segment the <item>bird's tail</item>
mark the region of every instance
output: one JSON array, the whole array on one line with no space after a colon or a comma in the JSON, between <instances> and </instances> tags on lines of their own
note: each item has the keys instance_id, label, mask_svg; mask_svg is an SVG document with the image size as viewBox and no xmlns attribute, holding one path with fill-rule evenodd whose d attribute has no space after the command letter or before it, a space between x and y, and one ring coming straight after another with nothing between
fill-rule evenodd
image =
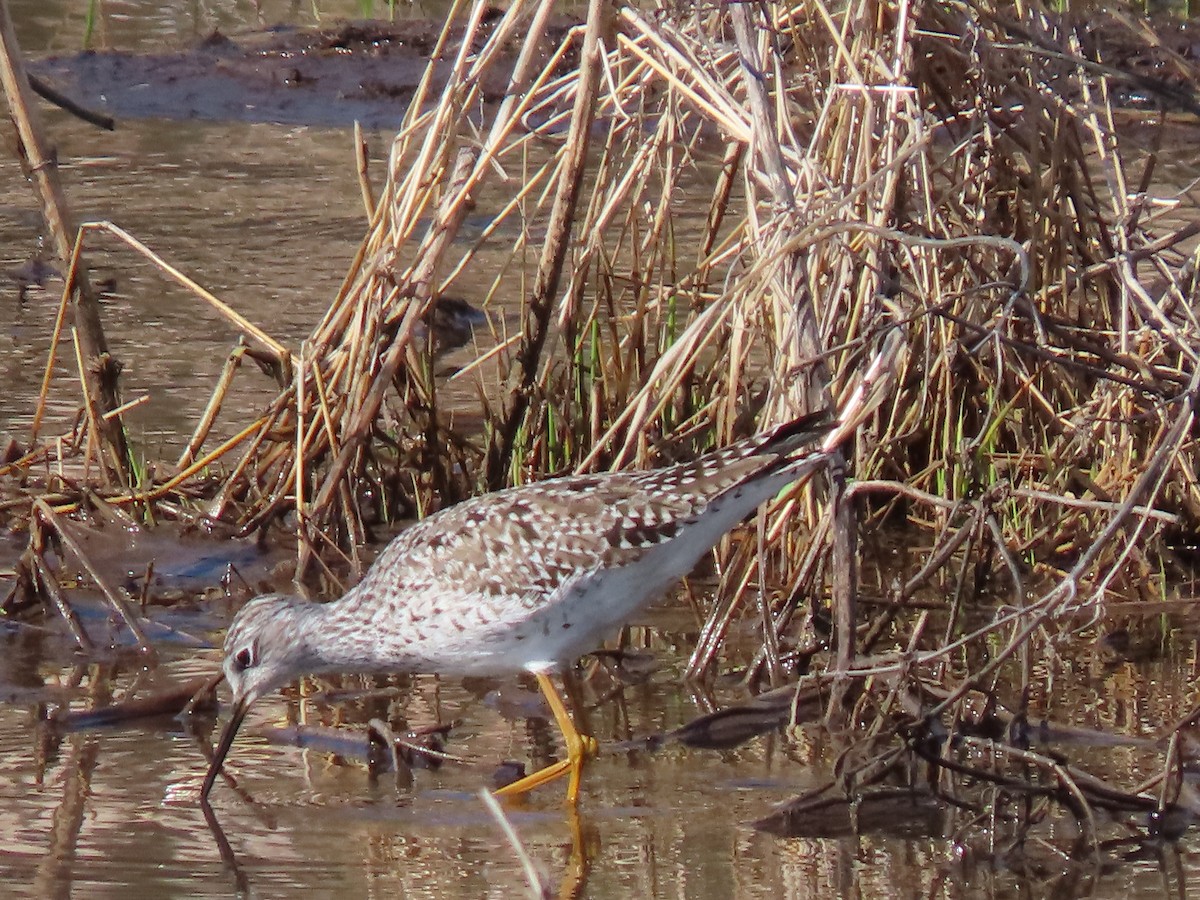
<instances>
[{"instance_id":1,"label":"bird's tail","mask_svg":"<svg viewBox=\"0 0 1200 900\"><path fill-rule=\"evenodd\" d=\"M807 414L703 455L692 462L633 476L659 482L669 478L677 487L699 486L701 492L713 497L733 488L753 482L762 482L765 492L818 468L828 460L830 454L854 432L882 402L890 391L903 347L899 329L895 329L884 341L881 348L833 416L827 409ZM820 446L811 447L819 439Z\"/></svg>"}]
</instances>

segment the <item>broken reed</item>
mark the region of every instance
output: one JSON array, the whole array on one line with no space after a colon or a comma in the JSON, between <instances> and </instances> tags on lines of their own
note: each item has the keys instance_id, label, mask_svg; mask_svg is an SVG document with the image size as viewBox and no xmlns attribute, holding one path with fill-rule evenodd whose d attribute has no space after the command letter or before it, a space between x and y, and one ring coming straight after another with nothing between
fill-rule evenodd
<instances>
[{"instance_id":1,"label":"broken reed","mask_svg":"<svg viewBox=\"0 0 1200 900\"><path fill-rule=\"evenodd\" d=\"M644 466L695 453L844 394L883 331L903 327L909 348L893 397L851 451L852 495L876 519L918 527L937 565L923 565L895 595L899 603L928 582L957 585L957 598L996 588L1025 605L1025 583L1073 584L1073 602L1089 602L1109 591L1155 593L1162 528L1194 529L1200 514L1189 441L1177 435L1181 397L1195 372L1194 263L1185 252L1196 226L1176 226L1135 190L1149 185L1150 161L1127 162L1107 97L1111 79L1084 59L1080 32L1067 20L1030 8L1018 22L979 5L767 4L690 8L681 18L595 4L587 28L576 29L545 59L548 6L517 2L495 23L476 2L446 29L433 55L450 63L444 82L429 72L394 143L383 186L363 186L371 224L340 291L300 352L276 356L283 390L256 421L224 426L233 437L213 448L211 434L242 355L236 350L182 459L185 476L121 499L153 502L219 460L228 470L210 512L254 531L297 511L304 572L344 556L356 569L372 523L555 471ZM758 541L728 541L718 563L722 586L691 671L707 669L729 622L754 608L763 571L784 587L759 613L792 644L832 582L824 505L795 495L775 505ZM425 323L429 309L502 240L511 256L495 268L489 306L500 311L477 341L479 356L450 378L450 388L477 394L482 421L446 404ZM504 100L480 118L482 76L501 64L513 70ZM473 241L459 234L467 212L488 223ZM271 346L251 332L253 354Z\"/></svg>"}]
</instances>

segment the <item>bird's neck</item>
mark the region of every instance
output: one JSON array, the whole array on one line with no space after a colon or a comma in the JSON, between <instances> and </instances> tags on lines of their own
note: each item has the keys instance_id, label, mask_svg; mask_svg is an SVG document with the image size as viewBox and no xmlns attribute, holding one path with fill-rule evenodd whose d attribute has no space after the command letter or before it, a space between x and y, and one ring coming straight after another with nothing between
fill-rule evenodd
<instances>
[{"instance_id":1,"label":"bird's neck","mask_svg":"<svg viewBox=\"0 0 1200 900\"><path fill-rule=\"evenodd\" d=\"M305 603L297 608L297 640L302 643L304 659L309 673L347 673L384 671L392 667L391 660L380 656L379 625L371 620L370 604L362 603L361 583L338 600L325 603Z\"/></svg>"}]
</instances>

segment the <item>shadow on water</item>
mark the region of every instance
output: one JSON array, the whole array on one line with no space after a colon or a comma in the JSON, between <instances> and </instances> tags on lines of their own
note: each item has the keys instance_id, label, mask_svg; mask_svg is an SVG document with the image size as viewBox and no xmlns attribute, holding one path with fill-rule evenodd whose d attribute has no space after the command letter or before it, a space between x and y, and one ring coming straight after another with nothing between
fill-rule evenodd
<instances>
[{"instance_id":1,"label":"shadow on water","mask_svg":"<svg viewBox=\"0 0 1200 900\"><path fill-rule=\"evenodd\" d=\"M216 847L225 866L232 876L234 887L238 896L250 896L250 883L241 866L234 851L211 806L207 801L201 801L200 807L206 823L212 833Z\"/></svg>"}]
</instances>

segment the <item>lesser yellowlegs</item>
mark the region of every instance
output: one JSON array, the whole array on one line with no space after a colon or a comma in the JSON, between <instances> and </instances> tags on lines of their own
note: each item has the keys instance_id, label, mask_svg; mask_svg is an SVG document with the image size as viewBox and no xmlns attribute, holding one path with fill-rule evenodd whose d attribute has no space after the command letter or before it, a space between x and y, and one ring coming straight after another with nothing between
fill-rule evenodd
<instances>
[{"instance_id":1,"label":"lesser yellowlegs","mask_svg":"<svg viewBox=\"0 0 1200 900\"><path fill-rule=\"evenodd\" d=\"M596 750L595 740L578 732L547 674L585 653L690 570L734 526L780 490L824 462L826 452L800 449L830 430L824 412L800 418L697 459L658 470L568 476L491 493L440 511L402 532L385 548L360 583L339 600L321 605L274 593L251 600L237 614L226 637L224 671L233 693L233 712L218 744L200 794L206 800L247 710L258 698L308 673L396 672L489 675L528 670L536 676L565 739L567 758L501 789L501 794L517 794L569 773L568 802L576 803L583 764Z\"/></svg>"}]
</instances>

